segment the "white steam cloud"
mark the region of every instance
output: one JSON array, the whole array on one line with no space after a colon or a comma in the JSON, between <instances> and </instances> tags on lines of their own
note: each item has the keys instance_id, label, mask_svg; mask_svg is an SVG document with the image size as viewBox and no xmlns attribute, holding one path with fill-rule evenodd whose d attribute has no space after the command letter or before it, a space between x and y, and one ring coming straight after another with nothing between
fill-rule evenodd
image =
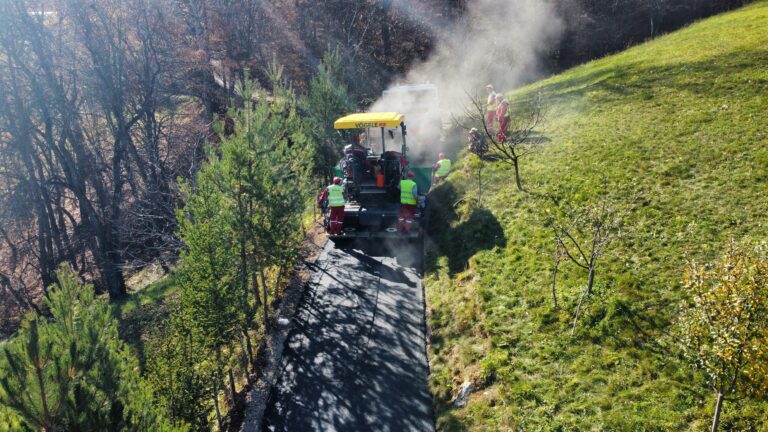
<instances>
[{"instance_id":1,"label":"white steam cloud","mask_svg":"<svg viewBox=\"0 0 768 432\"><path fill-rule=\"evenodd\" d=\"M562 32L563 24L550 0L469 0L466 13L461 20L449 28L436 30L438 34L435 50L427 61L415 65L395 85L430 83L436 85L439 96L438 108L444 120L452 114L460 115L469 102L467 94L485 97L485 84L492 84L496 92L506 91L539 77L541 73L541 59L559 38ZM417 129L420 136L410 136L409 147L417 154L421 153L426 157L435 157L437 152L423 148L426 141L433 150L440 132L431 127L427 128L420 127L418 114L424 113L423 100L403 92L393 92L381 98L371 106L370 111L398 111L406 114L406 122L410 130ZM424 136L423 128L430 130L431 137Z\"/></svg>"}]
</instances>

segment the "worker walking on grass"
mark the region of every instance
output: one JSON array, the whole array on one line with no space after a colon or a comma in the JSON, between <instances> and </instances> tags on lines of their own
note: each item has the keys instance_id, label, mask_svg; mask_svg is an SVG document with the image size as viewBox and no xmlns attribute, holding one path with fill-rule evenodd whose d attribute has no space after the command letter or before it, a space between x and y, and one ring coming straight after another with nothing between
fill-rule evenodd
<instances>
[{"instance_id":1,"label":"worker walking on grass","mask_svg":"<svg viewBox=\"0 0 768 432\"><path fill-rule=\"evenodd\" d=\"M412 170L407 173L407 179L402 179L399 186L401 194L399 217L398 219L400 232L409 232L414 221L415 215L415 209L417 204L418 194L417 183L413 180L415 176Z\"/></svg>"},{"instance_id":2,"label":"worker walking on grass","mask_svg":"<svg viewBox=\"0 0 768 432\"><path fill-rule=\"evenodd\" d=\"M495 93L492 85L489 84L485 87L488 94L487 99L485 106L486 110L486 127L488 130L492 130L494 126L495 115L498 105L496 98L497 94Z\"/></svg>"},{"instance_id":3,"label":"worker walking on grass","mask_svg":"<svg viewBox=\"0 0 768 432\"><path fill-rule=\"evenodd\" d=\"M330 213L328 225L326 227L327 233L331 235L341 235L343 232L343 223L346 200L344 196L344 189L341 185L342 179L334 176L333 183L323 190L318 198L318 206L324 210L330 206Z\"/></svg>"},{"instance_id":4,"label":"worker walking on grass","mask_svg":"<svg viewBox=\"0 0 768 432\"><path fill-rule=\"evenodd\" d=\"M436 185L443 181L451 171L451 160L445 158L445 154L441 152L439 155L439 160L433 165L433 169L432 184Z\"/></svg>"}]
</instances>

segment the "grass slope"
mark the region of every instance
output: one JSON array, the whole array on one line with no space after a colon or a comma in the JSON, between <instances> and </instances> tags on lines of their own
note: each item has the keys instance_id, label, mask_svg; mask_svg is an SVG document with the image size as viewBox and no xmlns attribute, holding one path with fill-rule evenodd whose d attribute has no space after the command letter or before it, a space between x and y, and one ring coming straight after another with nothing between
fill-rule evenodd
<instances>
[{"instance_id":1,"label":"grass slope","mask_svg":"<svg viewBox=\"0 0 768 432\"><path fill-rule=\"evenodd\" d=\"M551 140L542 152L521 161L523 179L531 194L516 191L510 167L498 164L485 168L483 208L471 204L478 185L465 157L447 182L435 190L431 202L445 205L432 222L431 244L427 251L426 292L429 307L431 382L441 430L613 430L617 431L704 430L709 424L715 399L701 375L676 356L675 339L669 336L679 303L688 297L680 285L686 255L708 261L719 255L730 237L754 243L765 240L768 233L768 120L768 2L761 1L737 11L715 17L614 56L594 61L508 95L518 101L541 91L551 111L544 132ZM560 310L552 307L550 288L554 240L542 222L548 201L534 198L546 194L576 204L593 202L595 186L605 177L626 216L623 236L612 245L598 270L597 287L574 338L568 336L571 317L587 275L570 263L562 264L559 282ZM768 402L743 400L725 403L721 430L768 430ZM452 408L449 403L464 380L476 384L466 408Z\"/></svg>"},{"instance_id":2,"label":"grass slope","mask_svg":"<svg viewBox=\"0 0 768 432\"><path fill-rule=\"evenodd\" d=\"M133 347L136 351L143 368L147 354L145 351L146 344L152 337L156 337L158 328L170 314L170 304L178 294L179 288L173 275L163 275L158 279L137 291L131 291L121 299L115 302L111 303L114 316L119 320L119 330L121 338Z\"/></svg>"}]
</instances>

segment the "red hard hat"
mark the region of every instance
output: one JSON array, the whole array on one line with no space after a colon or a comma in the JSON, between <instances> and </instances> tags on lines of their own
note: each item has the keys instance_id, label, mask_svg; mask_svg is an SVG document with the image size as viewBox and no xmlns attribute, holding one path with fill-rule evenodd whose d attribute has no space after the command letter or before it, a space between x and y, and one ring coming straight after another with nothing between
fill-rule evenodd
<instances>
[{"instance_id":1,"label":"red hard hat","mask_svg":"<svg viewBox=\"0 0 768 432\"><path fill-rule=\"evenodd\" d=\"M410 178L414 178L415 176L416 175L412 172L414 171L409 171L407 175Z\"/></svg>"},{"instance_id":2,"label":"red hard hat","mask_svg":"<svg viewBox=\"0 0 768 432\"><path fill-rule=\"evenodd\" d=\"M445 158L445 154L441 152L440 154L439 152L439 159L443 159Z\"/></svg>"},{"instance_id":3,"label":"red hard hat","mask_svg":"<svg viewBox=\"0 0 768 432\"><path fill-rule=\"evenodd\" d=\"M336 184L340 184L342 180L340 177L334 177L333 179L333 183Z\"/></svg>"}]
</instances>

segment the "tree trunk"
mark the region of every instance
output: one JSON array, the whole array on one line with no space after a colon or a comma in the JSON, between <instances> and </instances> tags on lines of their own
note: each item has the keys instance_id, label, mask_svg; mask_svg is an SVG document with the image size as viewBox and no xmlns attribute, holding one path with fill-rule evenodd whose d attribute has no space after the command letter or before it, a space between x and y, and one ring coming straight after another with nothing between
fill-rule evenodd
<instances>
[{"instance_id":1,"label":"tree trunk","mask_svg":"<svg viewBox=\"0 0 768 432\"><path fill-rule=\"evenodd\" d=\"M482 176L483 162L481 157L480 159L480 165L478 171L478 205L481 205L482 199L482 194L483 190L482 185Z\"/></svg>"},{"instance_id":2,"label":"tree trunk","mask_svg":"<svg viewBox=\"0 0 768 432\"><path fill-rule=\"evenodd\" d=\"M262 284L264 300L263 303L264 319L265 333L269 331L269 327L268 304L268 294L266 280L264 274L263 269L260 269L261 284Z\"/></svg>"},{"instance_id":3,"label":"tree trunk","mask_svg":"<svg viewBox=\"0 0 768 432\"><path fill-rule=\"evenodd\" d=\"M261 304L262 303L258 284L258 275L255 271L253 275L252 287L255 299L256 304L257 306Z\"/></svg>"},{"instance_id":4,"label":"tree trunk","mask_svg":"<svg viewBox=\"0 0 768 432\"><path fill-rule=\"evenodd\" d=\"M40 204L36 206L37 210L37 218L38 262L40 268L40 272L43 291L46 296L48 295L48 289L55 281L52 247L50 247L50 240L51 234L50 227L48 223L47 215L43 207L43 203L38 200Z\"/></svg>"},{"instance_id":5,"label":"tree trunk","mask_svg":"<svg viewBox=\"0 0 768 432\"><path fill-rule=\"evenodd\" d=\"M104 280L109 294L110 300L114 300L120 298L127 293L126 288L125 281L122 269L122 253L119 249L119 241L114 238L117 233L112 232L102 237L106 250L104 256L102 271ZM111 227L104 227L105 230L111 230Z\"/></svg>"},{"instance_id":6,"label":"tree trunk","mask_svg":"<svg viewBox=\"0 0 768 432\"><path fill-rule=\"evenodd\" d=\"M127 123L120 108L123 104L118 102L121 98L120 89L111 89L117 107L113 109L113 115L116 125L113 133L114 139L112 161L112 193L108 216L104 218L103 228L105 242L101 245L105 248L107 263L104 274L109 294L112 300L123 296L126 292L124 277L122 272L123 262L122 246L119 229L121 221L121 206L123 199L123 187L125 180L122 172L129 133L126 129Z\"/></svg>"},{"instance_id":7,"label":"tree trunk","mask_svg":"<svg viewBox=\"0 0 768 432\"><path fill-rule=\"evenodd\" d=\"M215 376L211 377L213 393L212 395L216 413L218 429L220 432L222 429L222 420L221 413L218 400L218 389L217 380Z\"/></svg>"},{"instance_id":8,"label":"tree trunk","mask_svg":"<svg viewBox=\"0 0 768 432\"><path fill-rule=\"evenodd\" d=\"M233 406L237 405L236 404L236 400L237 396L236 387L233 370L233 368L229 368L228 374L231 393L232 403Z\"/></svg>"},{"instance_id":9,"label":"tree trunk","mask_svg":"<svg viewBox=\"0 0 768 432\"><path fill-rule=\"evenodd\" d=\"M575 313L574 320L572 325L571 336L573 336L575 331L580 313L580 311L583 305L583 303L587 294L586 289L582 294Z\"/></svg>"},{"instance_id":10,"label":"tree trunk","mask_svg":"<svg viewBox=\"0 0 768 432\"><path fill-rule=\"evenodd\" d=\"M56 208L58 222L65 247L65 255L67 260L74 271L79 271L79 266L77 262L77 256L75 248L73 248L72 242L67 232L67 228L65 214L61 204L59 203ZM62 201L60 197L58 201Z\"/></svg>"},{"instance_id":11,"label":"tree trunk","mask_svg":"<svg viewBox=\"0 0 768 432\"><path fill-rule=\"evenodd\" d=\"M712 432L717 432L719 424L720 416L722 408L724 396L722 392L718 392L716 404L711 431Z\"/></svg>"},{"instance_id":12,"label":"tree trunk","mask_svg":"<svg viewBox=\"0 0 768 432\"><path fill-rule=\"evenodd\" d=\"M40 394L43 411L43 430L47 432L55 430L50 423L50 416L49 409L47 403L47 397L45 392L45 388L41 368L36 363L35 368Z\"/></svg>"},{"instance_id":13,"label":"tree trunk","mask_svg":"<svg viewBox=\"0 0 768 432\"><path fill-rule=\"evenodd\" d=\"M650 15L650 37L653 38L655 31L653 14L652 12Z\"/></svg>"},{"instance_id":14,"label":"tree trunk","mask_svg":"<svg viewBox=\"0 0 768 432\"><path fill-rule=\"evenodd\" d=\"M43 371L43 361L38 357L32 359L34 364L36 378L37 378L43 412L43 417L42 426L45 431L50 431L54 430L51 424L51 419L44 382ZM38 345L35 349L37 350L39 346L39 340L37 337L38 334L37 329L37 322L34 320L34 344Z\"/></svg>"},{"instance_id":15,"label":"tree trunk","mask_svg":"<svg viewBox=\"0 0 768 432\"><path fill-rule=\"evenodd\" d=\"M571 337L574 334L581 308L582 308L584 301L591 293L594 282L595 269L592 264L589 268L589 273L587 286L581 297L575 314L571 332Z\"/></svg>"},{"instance_id":16,"label":"tree trunk","mask_svg":"<svg viewBox=\"0 0 768 432\"><path fill-rule=\"evenodd\" d=\"M554 265L552 273L552 284L551 289L554 307L556 310L558 307L558 302L556 292L556 283L557 275L559 267L560 260L560 256L559 243L556 247Z\"/></svg>"},{"instance_id":17,"label":"tree trunk","mask_svg":"<svg viewBox=\"0 0 768 432\"><path fill-rule=\"evenodd\" d=\"M520 175L519 166L519 162L518 158L514 158L513 160L513 164L514 168L516 185L519 191L523 192L525 190L522 185Z\"/></svg>"},{"instance_id":18,"label":"tree trunk","mask_svg":"<svg viewBox=\"0 0 768 432\"><path fill-rule=\"evenodd\" d=\"M255 368L252 349L252 343L249 335L247 329L242 331L241 338L241 347L244 353L246 362L246 377L250 385L251 383L251 371L256 369Z\"/></svg>"}]
</instances>

